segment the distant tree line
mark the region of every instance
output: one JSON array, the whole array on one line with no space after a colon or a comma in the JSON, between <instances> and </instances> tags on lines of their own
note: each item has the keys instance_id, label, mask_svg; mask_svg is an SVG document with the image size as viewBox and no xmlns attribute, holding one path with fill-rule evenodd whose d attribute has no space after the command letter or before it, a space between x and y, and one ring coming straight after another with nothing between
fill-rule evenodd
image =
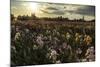
<instances>
[{"instance_id":1,"label":"distant tree line","mask_svg":"<svg viewBox=\"0 0 100 67\"><path fill-rule=\"evenodd\" d=\"M83 18L70 20L69 18L65 18L61 16L55 17L56 18L46 17L40 18L35 16L35 14L31 14L31 16L27 15L23 15L23 16L20 15L16 17L15 18L14 14L11 14L11 20L16 20L14 19L23 21L26 20L38 20L36 19L41 20L46 20L59 21L65 21L76 22L74 21L79 22L86 22L85 18L84 20L84 15ZM95 22L95 19L91 20L89 21L91 22Z\"/></svg>"}]
</instances>

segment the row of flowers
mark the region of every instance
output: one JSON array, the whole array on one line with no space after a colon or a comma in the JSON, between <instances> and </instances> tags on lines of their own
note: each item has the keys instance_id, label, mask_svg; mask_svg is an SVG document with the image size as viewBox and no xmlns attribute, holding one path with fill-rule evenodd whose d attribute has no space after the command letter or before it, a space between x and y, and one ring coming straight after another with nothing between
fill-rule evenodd
<instances>
[{"instance_id":1,"label":"row of flowers","mask_svg":"<svg viewBox=\"0 0 100 67\"><path fill-rule=\"evenodd\" d=\"M37 28L30 29L26 27L25 28L21 28L21 26L15 26L13 27L12 25L12 30L11 34L12 32L11 39L12 37L11 44L12 42L11 46L12 65L18 65L23 64L21 65L30 64L28 63L33 64L41 64L58 63L65 63L76 62L93 61L95 60L95 51L94 40L93 36L95 35L91 36L90 34L83 34L83 32L79 33L81 32L71 31L74 33L72 33L69 31L59 30L55 28L51 30L49 29L44 29L36 27ZM93 31L91 34L94 33ZM46 27L45 24L44 26Z\"/></svg>"}]
</instances>

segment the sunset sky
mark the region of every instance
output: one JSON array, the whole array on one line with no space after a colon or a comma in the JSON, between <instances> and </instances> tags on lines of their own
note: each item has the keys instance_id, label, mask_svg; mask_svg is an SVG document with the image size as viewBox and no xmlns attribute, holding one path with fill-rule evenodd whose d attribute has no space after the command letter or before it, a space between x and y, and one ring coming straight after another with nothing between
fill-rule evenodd
<instances>
[{"instance_id":1,"label":"sunset sky","mask_svg":"<svg viewBox=\"0 0 100 67\"><path fill-rule=\"evenodd\" d=\"M46 3L40 2L42 3L36 2L29 2L31 1L25 2L28 0L24 1L26 0L11 0L11 13L15 15L15 16L22 15L31 15L33 13L38 17L58 17L59 16L66 17L70 19L79 19L83 17L84 15L85 20L91 20L95 18L95 7L93 6L86 5L82 5L68 4L60 4L50 3Z\"/></svg>"}]
</instances>

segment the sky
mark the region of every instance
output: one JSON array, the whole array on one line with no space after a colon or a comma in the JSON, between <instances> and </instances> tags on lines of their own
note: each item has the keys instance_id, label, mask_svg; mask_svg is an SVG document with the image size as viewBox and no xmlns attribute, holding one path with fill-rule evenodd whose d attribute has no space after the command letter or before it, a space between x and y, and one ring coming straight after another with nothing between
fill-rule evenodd
<instances>
[{"instance_id":1,"label":"sky","mask_svg":"<svg viewBox=\"0 0 100 67\"><path fill-rule=\"evenodd\" d=\"M15 16L22 15L31 15L33 13L38 17L51 17L51 18L60 16L71 19L78 19L83 18L84 15L85 20L90 20L95 19L95 6L85 5L71 4L58 4L52 3L34 2L35 1L31 2L33 1L29 2L31 1L25 2L28 0L24 1L26 0L11 0L11 13L15 15Z\"/></svg>"}]
</instances>

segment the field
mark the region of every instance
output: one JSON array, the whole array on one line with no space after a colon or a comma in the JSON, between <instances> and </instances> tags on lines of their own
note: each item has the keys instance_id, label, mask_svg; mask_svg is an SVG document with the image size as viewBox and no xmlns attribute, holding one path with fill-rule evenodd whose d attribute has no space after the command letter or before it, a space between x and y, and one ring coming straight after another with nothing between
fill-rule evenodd
<instances>
[{"instance_id":1,"label":"field","mask_svg":"<svg viewBox=\"0 0 100 67\"><path fill-rule=\"evenodd\" d=\"M47 20L27 20L23 21L19 20L16 20L11 22L11 64L12 66L27 65L32 65L49 64L65 63L82 62L86 62L95 61L95 22L86 21L81 22L77 21L67 21Z\"/></svg>"}]
</instances>

